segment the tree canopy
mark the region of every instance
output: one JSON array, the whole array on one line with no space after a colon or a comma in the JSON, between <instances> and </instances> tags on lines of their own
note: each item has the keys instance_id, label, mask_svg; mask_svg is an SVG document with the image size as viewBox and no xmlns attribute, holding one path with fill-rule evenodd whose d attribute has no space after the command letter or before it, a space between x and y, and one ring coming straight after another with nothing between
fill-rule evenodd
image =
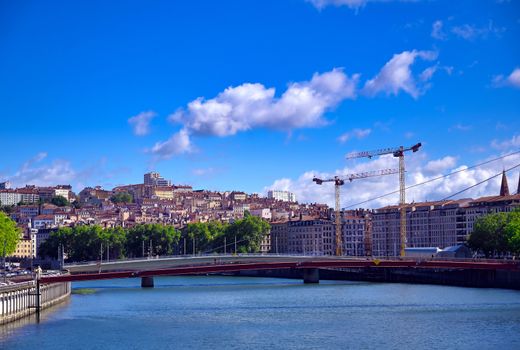
<instances>
[{"instance_id":1,"label":"tree canopy","mask_svg":"<svg viewBox=\"0 0 520 350\"><path fill-rule=\"evenodd\" d=\"M186 254L203 254L218 253L259 252L261 242L270 230L270 225L265 221L255 216L247 216L243 219L238 220L231 224L225 224L215 221L207 223L190 223L181 232L170 225L152 224L142 224L129 228L118 227L105 229L96 225L90 225L71 227L62 227L51 233L49 238L39 246L39 255L57 258L60 245L62 245L65 254L68 261L87 261L98 260L103 253L103 258L118 259L128 257L139 257L151 255L165 255L182 254L186 245ZM235 250L235 238L237 250Z\"/></svg>"},{"instance_id":2,"label":"tree canopy","mask_svg":"<svg viewBox=\"0 0 520 350\"><path fill-rule=\"evenodd\" d=\"M520 209L509 213L499 213L491 214L478 218L475 223L473 231L468 240L468 245L473 249L482 253L487 257L499 257L509 253L519 255L520 253Z\"/></svg>"},{"instance_id":3,"label":"tree canopy","mask_svg":"<svg viewBox=\"0 0 520 350\"><path fill-rule=\"evenodd\" d=\"M105 229L97 225L90 225L70 227L62 227L51 233L49 238L40 245L40 255L58 258L59 245L63 246L64 253L69 261L88 261L100 259L103 253L103 258L115 259L146 256L150 254L157 255L166 255L173 254L181 233L172 226L156 224L147 224L126 228L118 227Z\"/></svg>"},{"instance_id":4,"label":"tree canopy","mask_svg":"<svg viewBox=\"0 0 520 350\"><path fill-rule=\"evenodd\" d=\"M186 253L191 254L193 251L193 243L195 243L195 253L213 253L233 252L250 253L259 252L261 242L270 231L270 227L269 223L255 216L247 215L242 219L238 220L231 224L225 224L215 221L207 223L189 223L183 231L183 239L186 239L186 244L187 248ZM235 239L237 243L237 252L234 251Z\"/></svg>"},{"instance_id":5,"label":"tree canopy","mask_svg":"<svg viewBox=\"0 0 520 350\"><path fill-rule=\"evenodd\" d=\"M126 192L119 192L115 194L109 199L114 203L132 203L133 199L132 195L130 193Z\"/></svg>"},{"instance_id":6,"label":"tree canopy","mask_svg":"<svg viewBox=\"0 0 520 350\"><path fill-rule=\"evenodd\" d=\"M15 222L4 213L0 211L0 255L3 257L7 256L15 252L18 242L20 238L20 229L17 227Z\"/></svg>"},{"instance_id":7,"label":"tree canopy","mask_svg":"<svg viewBox=\"0 0 520 350\"><path fill-rule=\"evenodd\" d=\"M65 197L61 196L55 196L53 197L52 197L50 202L55 205L61 207L69 205L69 202Z\"/></svg>"}]
</instances>

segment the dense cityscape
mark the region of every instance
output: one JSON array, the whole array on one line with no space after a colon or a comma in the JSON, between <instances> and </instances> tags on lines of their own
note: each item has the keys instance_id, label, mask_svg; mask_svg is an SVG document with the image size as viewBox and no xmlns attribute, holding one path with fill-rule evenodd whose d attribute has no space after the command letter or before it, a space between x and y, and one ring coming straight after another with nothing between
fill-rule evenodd
<instances>
[{"instance_id":1,"label":"dense cityscape","mask_svg":"<svg viewBox=\"0 0 520 350\"><path fill-rule=\"evenodd\" d=\"M520 0L189 0L0 1L0 350L241 349L253 350L380 349L520 349Z\"/></svg>"},{"instance_id":2,"label":"dense cityscape","mask_svg":"<svg viewBox=\"0 0 520 350\"><path fill-rule=\"evenodd\" d=\"M335 211L326 205L317 203L303 204L298 203L293 192L272 190L267 193L267 197L236 191L219 192L195 189L186 185L174 185L155 171L144 175L143 183L116 187L110 190L94 187L83 188L77 195L68 184L51 187L28 186L12 189L8 181L0 183L0 201L2 208L19 225L21 237L14 252L9 257L17 259L43 259L47 257L40 252L40 247L58 228L95 225L104 229L129 228L144 224L157 224L169 226L181 230L194 223L212 223L231 224L247 215L259 218L270 224L270 228L261 239L255 252L266 253L316 255L335 255ZM491 213L511 212L520 206L520 178L517 188L510 192L505 171L502 175L500 191L497 195L473 199L467 198L445 201L412 203L406 205L407 219L407 248L437 248L434 254L443 249L465 244L473 230L474 223L479 218ZM341 210L341 232L344 255L359 257L367 256L384 257L399 256L400 244L400 206L396 205L372 209ZM145 254L203 254L233 251L233 237L224 246L221 242L213 247L203 243L185 242L178 238L175 248L161 251L148 247L148 240ZM45 252L51 257L57 252ZM89 258L100 258L95 255Z\"/></svg>"}]
</instances>

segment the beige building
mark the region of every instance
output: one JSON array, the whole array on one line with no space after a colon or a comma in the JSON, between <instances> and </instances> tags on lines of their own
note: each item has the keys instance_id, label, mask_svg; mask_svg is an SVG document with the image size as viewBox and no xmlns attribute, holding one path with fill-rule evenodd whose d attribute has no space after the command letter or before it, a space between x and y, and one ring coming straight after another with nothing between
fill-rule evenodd
<instances>
[{"instance_id":1,"label":"beige building","mask_svg":"<svg viewBox=\"0 0 520 350\"><path fill-rule=\"evenodd\" d=\"M29 258L33 257L33 252L35 251L34 246L34 240L27 238L23 238L21 239L20 239L17 245L16 249L14 253L10 255L11 257L24 258Z\"/></svg>"},{"instance_id":2,"label":"beige building","mask_svg":"<svg viewBox=\"0 0 520 350\"><path fill-rule=\"evenodd\" d=\"M474 224L478 218L488 214L502 212L510 212L520 207L520 194L510 195L505 174L503 175L500 195L483 197L475 199L463 199L447 201L413 203L406 206L406 223L407 239L406 246L411 248L432 247L444 248L466 242L473 230ZM398 256L400 252L400 212L398 206L389 206L375 210L372 221L373 243L374 256Z\"/></svg>"}]
</instances>

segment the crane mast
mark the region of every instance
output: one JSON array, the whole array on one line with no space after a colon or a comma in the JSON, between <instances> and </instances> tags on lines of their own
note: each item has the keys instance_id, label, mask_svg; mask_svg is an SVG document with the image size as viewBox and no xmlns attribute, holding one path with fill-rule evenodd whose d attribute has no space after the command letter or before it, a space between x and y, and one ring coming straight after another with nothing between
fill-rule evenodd
<instances>
[{"instance_id":1,"label":"crane mast","mask_svg":"<svg viewBox=\"0 0 520 350\"><path fill-rule=\"evenodd\" d=\"M320 185L326 182L334 182L335 188L335 237L336 247L335 252L336 256L343 256L343 248L341 231L340 198L340 191L346 180L350 182L356 179L366 178L370 177L387 175L394 174L399 171L395 169L383 169L385 170L372 171L354 174L349 174L343 177L337 176L333 178L325 179L314 177L313 180L316 184Z\"/></svg>"},{"instance_id":2,"label":"crane mast","mask_svg":"<svg viewBox=\"0 0 520 350\"><path fill-rule=\"evenodd\" d=\"M400 256L404 258L407 241L406 216L406 211L405 170L404 152L408 151L417 152L422 145L420 142L410 147L406 148L402 146L394 148L386 148L373 151L353 152L346 155L346 159L363 158L361 157L371 158L380 155L391 154L395 157L399 158L399 187L400 227Z\"/></svg>"}]
</instances>

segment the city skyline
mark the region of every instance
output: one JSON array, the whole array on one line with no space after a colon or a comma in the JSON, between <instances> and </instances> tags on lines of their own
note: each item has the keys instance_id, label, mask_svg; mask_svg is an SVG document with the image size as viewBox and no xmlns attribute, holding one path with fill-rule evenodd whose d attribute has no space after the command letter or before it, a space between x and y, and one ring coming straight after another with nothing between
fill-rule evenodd
<instances>
[{"instance_id":1,"label":"city skyline","mask_svg":"<svg viewBox=\"0 0 520 350\"><path fill-rule=\"evenodd\" d=\"M138 2L129 2L122 8L115 4L35 3L2 3L4 35L0 37L0 49L11 54L0 57L0 98L3 127L2 144L8 151L0 168L0 181L10 180L14 186L70 184L78 191L81 187L100 185L107 188L142 181L142 174L154 169L175 183L213 190L240 190L265 194L270 189L294 191L299 201L333 203L333 187L312 184L313 175L322 177L397 167L397 161L389 156L366 161L345 161L346 153L423 142L422 151L407 157L407 184L413 184L517 150L520 145L519 123L520 52L515 43L520 30L519 2L432 2L304 1L296 0L283 2L222 3L194 2L185 5L159 1L143 9ZM485 179L520 162L519 154L407 193L408 201L437 200ZM342 207L398 188L397 176L358 181L344 188ZM499 178L464 194L474 198L499 192ZM366 207L395 204L397 197L390 197ZM517 183L517 170L508 175L510 184Z\"/></svg>"}]
</instances>

